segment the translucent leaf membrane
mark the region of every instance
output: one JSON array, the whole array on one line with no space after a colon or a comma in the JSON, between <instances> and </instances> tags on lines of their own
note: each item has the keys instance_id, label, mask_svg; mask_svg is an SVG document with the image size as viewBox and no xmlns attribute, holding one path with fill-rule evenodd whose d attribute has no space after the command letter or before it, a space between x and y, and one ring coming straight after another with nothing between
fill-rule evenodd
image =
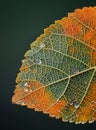
<instances>
[{"instance_id":1,"label":"translucent leaf membrane","mask_svg":"<svg viewBox=\"0 0 96 130\"><path fill-rule=\"evenodd\" d=\"M76 124L89 122L90 123L96 121L96 7L86 7L82 9L78 9L73 13L69 13L68 16L56 21L55 24L50 25L47 29L44 29L44 33L39 37L31 44L31 48L26 53L24 56L25 57L22 61L22 65L21 65L19 74L17 76L16 81L17 85L12 98L12 103L21 105L26 106L37 111L42 111L50 115L51 117L60 118L65 122L69 121L70 122L75 122Z\"/></svg>"}]
</instances>

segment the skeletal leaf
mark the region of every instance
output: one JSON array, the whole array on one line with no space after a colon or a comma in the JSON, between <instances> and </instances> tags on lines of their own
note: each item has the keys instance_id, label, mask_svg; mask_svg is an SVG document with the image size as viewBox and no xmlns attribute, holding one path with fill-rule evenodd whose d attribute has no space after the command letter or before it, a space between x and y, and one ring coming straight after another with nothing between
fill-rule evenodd
<instances>
[{"instance_id":1,"label":"skeletal leaf","mask_svg":"<svg viewBox=\"0 0 96 130\"><path fill-rule=\"evenodd\" d=\"M17 76L16 81L17 85L12 98L12 103L27 106L28 108L32 108L38 111L42 111L50 115L51 117L62 118L62 121L66 122L67 121L71 122L75 122L76 124L89 122L90 123L96 121L96 7L85 7L82 9L78 9L73 13L69 13L67 18L66 16L60 20L55 21L55 24L50 25L47 29L44 29L44 33L34 41L31 45L31 49L26 52L24 60L23 59L19 74Z\"/></svg>"}]
</instances>

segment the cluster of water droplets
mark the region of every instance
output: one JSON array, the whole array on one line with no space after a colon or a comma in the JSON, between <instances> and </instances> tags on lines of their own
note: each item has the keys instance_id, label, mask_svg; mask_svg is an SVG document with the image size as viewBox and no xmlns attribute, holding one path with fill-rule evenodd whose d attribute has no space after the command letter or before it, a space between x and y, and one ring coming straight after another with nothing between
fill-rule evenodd
<instances>
[{"instance_id":1,"label":"cluster of water droplets","mask_svg":"<svg viewBox=\"0 0 96 130\"><path fill-rule=\"evenodd\" d=\"M30 92L31 94L32 90L33 89L29 89L30 85L26 82L24 84L24 88L23 89L25 93L26 93Z\"/></svg>"},{"instance_id":2,"label":"cluster of water droplets","mask_svg":"<svg viewBox=\"0 0 96 130\"><path fill-rule=\"evenodd\" d=\"M40 64L38 65L42 64L42 62L40 58L35 58L34 61L35 64ZM45 47L45 44L43 43L41 43L39 47L41 49Z\"/></svg>"}]
</instances>

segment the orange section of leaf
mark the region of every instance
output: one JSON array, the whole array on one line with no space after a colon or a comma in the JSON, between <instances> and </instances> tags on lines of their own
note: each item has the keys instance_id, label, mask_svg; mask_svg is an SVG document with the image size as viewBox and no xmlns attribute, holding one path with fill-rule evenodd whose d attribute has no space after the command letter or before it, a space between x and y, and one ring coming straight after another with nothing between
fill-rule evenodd
<instances>
[{"instance_id":1,"label":"orange section of leaf","mask_svg":"<svg viewBox=\"0 0 96 130\"><path fill-rule=\"evenodd\" d=\"M94 35L94 31L93 30L89 30L89 32L88 30L84 36L85 42L90 42L90 41Z\"/></svg>"},{"instance_id":2,"label":"orange section of leaf","mask_svg":"<svg viewBox=\"0 0 96 130\"><path fill-rule=\"evenodd\" d=\"M77 35L75 35L76 38L82 41L83 41L88 44L92 47L96 48L96 7L92 8L92 7L87 8L86 6L85 8L81 9L74 10L76 11L73 13L69 13L68 18L70 18L70 19L74 24L74 26L77 26L78 24L82 25L81 31L80 29L79 32Z\"/></svg>"},{"instance_id":3,"label":"orange section of leaf","mask_svg":"<svg viewBox=\"0 0 96 130\"><path fill-rule=\"evenodd\" d=\"M17 84L15 91L14 92L14 96L12 98L12 102L16 104L21 104L22 106L22 103L29 106L29 105L34 106L37 101L38 103L38 99L39 99L39 101L42 96L42 94L44 90L44 86L42 86L42 84L36 81L31 81L33 82L27 82L27 86L23 88L20 88Z\"/></svg>"},{"instance_id":4,"label":"orange section of leaf","mask_svg":"<svg viewBox=\"0 0 96 130\"><path fill-rule=\"evenodd\" d=\"M89 89L88 94L87 92L86 96L81 105L77 110L75 113L77 117L76 120L80 121L81 122L85 122L90 121L92 117L91 117L94 110L96 110L96 82L94 81L92 81L92 82Z\"/></svg>"},{"instance_id":5,"label":"orange section of leaf","mask_svg":"<svg viewBox=\"0 0 96 130\"><path fill-rule=\"evenodd\" d=\"M65 36L66 35L73 36L79 33L82 29L82 25L80 24L75 23L74 21L66 17L66 18L61 19L61 21L58 21L62 24L64 31Z\"/></svg>"},{"instance_id":6,"label":"orange section of leaf","mask_svg":"<svg viewBox=\"0 0 96 130\"><path fill-rule=\"evenodd\" d=\"M77 9L74 14L74 15L77 19L78 17L80 21L81 21L88 26L93 29L96 29L96 7L91 7L87 8L89 7L85 7L82 9Z\"/></svg>"},{"instance_id":7,"label":"orange section of leaf","mask_svg":"<svg viewBox=\"0 0 96 130\"><path fill-rule=\"evenodd\" d=\"M12 102L16 104L25 105L29 108L35 108L35 110L43 111L47 111L45 110L48 109L52 104L53 103L55 102L55 99L53 98L51 93L45 90L45 87L40 83L36 81L32 81L34 82L29 82L27 87L21 88L17 85L15 90L14 93L15 93L13 97L12 98Z\"/></svg>"},{"instance_id":8,"label":"orange section of leaf","mask_svg":"<svg viewBox=\"0 0 96 130\"><path fill-rule=\"evenodd\" d=\"M52 96L53 95L49 92L45 90L43 96L43 97L40 102L39 109L40 109L45 112L46 112L46 111L52 104L53 103L56 101Z\"/></svg>"},{"instance_id":9,"label":"orange section of leaf","mask_svg":"<svg viewBox=\"0 0 96 130\"><path fill-rule=\"evenodd\" d=\"M92 30L90 30L86 32L84 36L84 38L85 42L89 44L95 48L96 48L96 32Z\"/></svg>"},{"instance_id":10,"label":"orange section of leaf","mask_svg":"<svg viewBox=\"0 0 96 130\"><path fill-rule=\"evenodd\" d=\"M61 113L64 108L67 104L65 100L62 99L58 101L47 110L47 114L48 112L50 116L52 117L56 116L54 117L59 118L63 115Z\"/></svg>"}]
</instances>

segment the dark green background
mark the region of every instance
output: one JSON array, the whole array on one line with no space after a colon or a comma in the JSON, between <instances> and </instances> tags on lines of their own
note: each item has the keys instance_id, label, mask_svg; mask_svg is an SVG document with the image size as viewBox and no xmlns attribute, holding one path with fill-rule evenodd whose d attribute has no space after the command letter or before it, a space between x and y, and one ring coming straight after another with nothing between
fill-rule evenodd
<instances>
[{"instance_id":1,"label":"dark green background","mask_svg":"<svg viewBox=\"0 0 96 130\"><path fill-rule=\"evenodd\" d=\"M43 29L47 27L51 24L56 20L60 19L65 16L67 16L67 13L72 11L77 8L81 8L85 6L95 6L96 3L92 0L41 0L34 0L30 1L26 0L26 2L24 1L18 1L20 2L14 1L0 1L0 130L31 130L35 129L46 130L52 129L59 130L75 130L75 129L79 130L83 129L84 130L92 129L92 130L96 129L96 123L90 124L81 125L77 125L69 123L64 123L60 120L57 120L39 112L35 112L34 110L28 109L26 107L22 107L17 105L12 105L11 102L11 98L13 94L13 91L15 87L15 81L16 75L19 71L19 68L24 54L29 48L30 43L36 39L39 35L43 33Z\"/></svg>"}]
</instances>

